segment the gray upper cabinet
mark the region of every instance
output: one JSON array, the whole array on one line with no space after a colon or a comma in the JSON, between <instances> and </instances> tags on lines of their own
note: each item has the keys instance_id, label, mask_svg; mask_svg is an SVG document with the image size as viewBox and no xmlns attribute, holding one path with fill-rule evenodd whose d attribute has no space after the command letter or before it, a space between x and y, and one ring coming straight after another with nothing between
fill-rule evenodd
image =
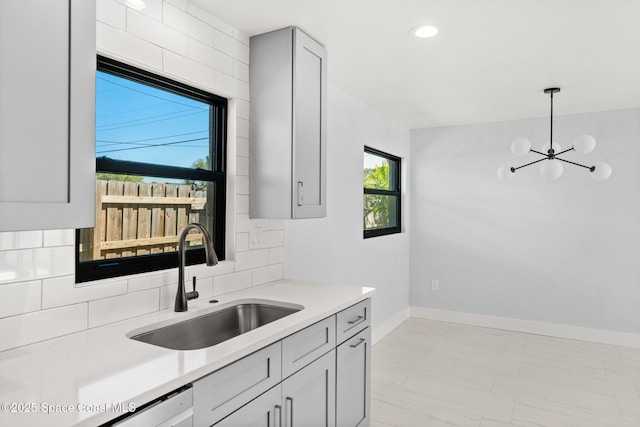
<instances>
[{"instance_id":1,"label":"gray upper cabinet","mask_svg":"<svg viewBox=\"0 0 640 427\"><path fill-rule=\"evenodd\" d=\"M326 88L327 68L325 48L295 26L251 37L250 64L251 98L250 142L250 214L252 218L313 218L326 216Z\"/></svg>"},{"instance_id":2,"label":"gray upper cabinet","mask_svg":"<svg viewBox=\"0 0 640 427\"><path fill-rule=\"evenodd\" d=\"M95 153L95 69L96 65L95 32L95 2L83 0L1 0L0 8L0 231L89 227L94 223Z\"/></svg>"}]
</instances>

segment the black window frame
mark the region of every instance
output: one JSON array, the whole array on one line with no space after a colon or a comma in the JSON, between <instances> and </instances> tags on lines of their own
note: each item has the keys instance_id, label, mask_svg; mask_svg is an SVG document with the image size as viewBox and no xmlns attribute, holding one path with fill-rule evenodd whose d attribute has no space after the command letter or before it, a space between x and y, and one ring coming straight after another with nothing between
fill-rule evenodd
<instances>
[{"instance_id":1,"label":"black window frame","mask_svg":"<svg viewBox=\"0 0 640 427\"><path fill-rule=\"evenodd\" d=\"M363 238L368 238L400 233L402 232L402 227L401 220L402 216L401 205L401 158L391 154L370 147L364 146L364 152L384 158L388 160L390 165L389 170L390 176L393 171L394 176L389 179L390 183L396 182L395 189L384 190L369 188L363 186L364 191L363 196L369 194L377 195L394 196L396 201L396 225L392 227L380 228L377 229L363 230ZM395 163L396 167L391 167L391 163Z\"/></svg>"},{"instance_id":2,"label":"black window frame","mask_svg":"<svg viewBox=\"0 0 640 427\"><path fill-rule=\"evenodd\" d=\"M194 181L207 181L215 185L214 198L214 230L209 230L212 235L214 247L218 260L225 260L226 190L226 150L228 101L227 99L113 59L97 55L97 70L197 100L211 105L210 124L210 154L212 170L207 170L111 159L104 157L96 157L96 172L120 174L132 174L152 177L182 179L190 179ZM141 273L163 270L178 267L178 254L175 252L80 262L80 230L76 230L75 259L75 282L80 283ZM190 265L205 263L205 252L204 248L186 250L185 264Z\"/></svg>"}]
</instances>

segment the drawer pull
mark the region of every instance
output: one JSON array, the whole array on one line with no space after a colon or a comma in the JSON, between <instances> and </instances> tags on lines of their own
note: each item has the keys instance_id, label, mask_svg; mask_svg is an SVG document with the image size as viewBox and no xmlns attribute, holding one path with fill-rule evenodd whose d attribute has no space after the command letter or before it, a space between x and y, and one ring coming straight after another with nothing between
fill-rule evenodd
<instances>
[{"instance_id":1,"label":"drawer pull","mask_svg":"<svg viewBox=\"0 0 640 427\"><path fill-rule=\"evenodd\" d=\"M285 427L293 427L293 399L292 397L288 397L285 399L287 404L288 402L289 404L289 412L288 423L286 417L285 420Z\"/></svg>"},{"instance_id":2,"label":"drawer pull","mask_svg":"<svg viewBox=\"0 0 640 427\"><path fill-rule=\"evenodd\" d=\"M364 321L364 316L360 315L354 320L349 321L347 322L351 325L355 325Z\"/></svg>"},{"instance_id":3,"label":"drawer pull","mask_svg":"<svg viewBox=\"0 0 640 427\"><path fill-rule=\"evenodd\" d=\"M360 338L358 342L355 344L351 344L350 346L351 348L355 348L357 347L366 341L366 339L364 338Z\"/></svg>"}]
</instances>

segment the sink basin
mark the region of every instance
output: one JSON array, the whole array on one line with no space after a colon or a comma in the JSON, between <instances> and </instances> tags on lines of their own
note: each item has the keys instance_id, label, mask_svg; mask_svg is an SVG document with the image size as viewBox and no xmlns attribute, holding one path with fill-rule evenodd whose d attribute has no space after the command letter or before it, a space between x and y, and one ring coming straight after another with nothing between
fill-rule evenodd
<instances>
[{"instance_id":1,"label":"sink basin","mask_svg":"<svg viewBox=\"0 0 640 427\"><path fill-rule=\"evenodd\" d=\"M206 348L215 345L299 311L304 307L298 305L261 300L248 300L244 301L238 301L229 306L188 319L168 324L158 324L147 327L144 332L137 330L131 332L126 336L135 340L175 350L189 350Z\"/></svg>"}]
</instances>

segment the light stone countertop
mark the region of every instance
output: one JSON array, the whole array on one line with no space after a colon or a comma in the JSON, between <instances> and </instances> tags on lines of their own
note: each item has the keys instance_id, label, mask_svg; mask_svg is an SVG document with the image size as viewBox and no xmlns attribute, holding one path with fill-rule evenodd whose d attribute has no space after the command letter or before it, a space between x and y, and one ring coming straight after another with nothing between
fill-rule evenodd
<instances>
[{"instance_id":1,"label":"light stone countertop","mask_svg":"<svg viewBox=\"0 0 640 427\"><path fill-rule=\"evenodd\" d=\"M120 403L139 406L206 375L280 339L371 296L374 292L374 288L314 283L292 280L286 280L215 297L219 302L213 305L206 300L190 302L188 313L176 313L170 309L7 351L0 353L0 426L95 426L115 418L124 412L116 412L105 406ZM207 312L226 303L245 298L255 298L303 305L303 310L209 348L184 351L172 350L132 340L125 336L128 332L159 322L191 317L198 311ZM6 404L15 404L12 409L21 409L19 413L7 412Z\"/></svg>"}]
</instances>

